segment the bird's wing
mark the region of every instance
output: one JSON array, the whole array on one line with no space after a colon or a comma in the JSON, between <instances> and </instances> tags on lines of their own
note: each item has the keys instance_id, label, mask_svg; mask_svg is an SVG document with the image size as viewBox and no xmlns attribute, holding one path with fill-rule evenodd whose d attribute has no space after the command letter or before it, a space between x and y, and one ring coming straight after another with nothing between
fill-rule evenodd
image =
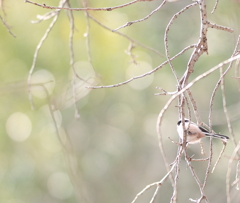
<instances>
[{"instance_id":1,"label":"bird's wing","mask_svg":"<svg viewBox=\"0 0 240 203\"><path fill-rule=\"evenodd\" d=\"M202 127L198 126L201 131L205 133L209 133L210 132L206 129Z\"/></svg>"},{"instance_id":2,"label":"bird's wing","mask_svg":"<svg viewBox=\"0 0 240 203\"><path fill-rule=\"evenodd\" d=\"M194 132L193 132L189 130L188 133L190 135L194 135L198 133Z\"/></svg>"}]
</instances>

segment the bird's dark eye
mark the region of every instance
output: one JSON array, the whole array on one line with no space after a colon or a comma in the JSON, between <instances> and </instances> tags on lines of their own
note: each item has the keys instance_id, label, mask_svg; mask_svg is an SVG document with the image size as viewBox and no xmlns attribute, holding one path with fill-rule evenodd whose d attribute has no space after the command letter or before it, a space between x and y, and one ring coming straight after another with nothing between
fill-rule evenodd
<instances>
[{"instance_id":1,"label":"bird's dark eye","mask_svg":"<svg viewBox=\"0 0 240 203\"><path fill-rule=\"evenodd\" d=\"M180 119L177 123L177 125L180 125L181 124L181 120Z\"/></svg>"},{"instance_id":2,"label":"bird's dark eye","mask_svg":"<svg viewBox=\"0 0 240 203\"><path fill-rule=\"evenodd\" d=\"M185 120L185 122L189 122L189 120Z\"/></svg>"}]
</instances>

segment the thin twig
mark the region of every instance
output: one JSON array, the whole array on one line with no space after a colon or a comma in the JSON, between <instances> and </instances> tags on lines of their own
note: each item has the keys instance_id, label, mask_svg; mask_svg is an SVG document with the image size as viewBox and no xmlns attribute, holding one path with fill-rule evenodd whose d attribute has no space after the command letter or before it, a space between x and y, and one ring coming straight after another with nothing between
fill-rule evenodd
<instances>
[{"instance_id":1,"label":"thin twig","mask_svg":"<svg viewBox=\"0 0 240 203\"><path fill-rule=\"evenodd\" d=\"M175 160L176 164L175 173L174 182L173 189L173 193L171 198L170 203L176 203L177 199L177 194L178 192L177 187L179 178L180 170L180 165L181 159L183 152L182 154L183 150L183 147L181 146L179 147L178 148L178 152L177 156Z\"/></svg>"},{"instance_id":2,"label":"thin twig","mask_svg":"<svg viewBox=\"0 0 240 203\"><path fill-rule=\"evenodd\" d=\"M162 57L163 57L165 56L158 51L139 42L122 33L118 31L113 32L127 39L134 44L140 45L139 46L151 51L157 54ZM112 31L112 29L103 24L97 20L91 15L88 13L89 18L91 19L99 25L104 28L110 31Z\"/></svg>"},{"instance_id":3,"label":"thin twig","mask_svg":"<svg viewBox=\"0 0 240 203\"><path fill-rule=\"evenodd\" d=\"M226 146L226 142L223 141L223 147L216 161L216 162L213 167L211 173L213 173L222 156L222 155L225 150Z\"/></svg>"},{"instance_id":4,"label":"thin twig","mask_svg":"<svg viewBox=\"0 0 240 203\"><path fill-rule=\"evenodd\" d=\"M16 38L16 35L11 31L10 27L5 21L1 15L0 14L0 19L5 27L6 27L7 31L14 37Z\"/></svg>"},{"instance_id":5,"label":"thin twig","mask_svg":"<svg viewBox=\"0 0 240 203\"><path fill-rule=\"evenodd\" d=\"M163 95L173 95L177 93L177 91L172 92L168 92L162 88L160 87L156 87L156 89L163 91L159 93L155 93L154 95L156 96Z\"/></svg>"},{"instance_id":6,"label":"thin twig","mask_svg":"<svg viewBox=\"0 0 240 203\"><path fill-rule=\"evenodd\" d=\"M211 12L212 15L215 11L217 7L219 0L216 0L215 4L212 11Z\"/></svg>"},{"instance_id":7,"label":"thin twig","mask_svg":"<svg viewBox=\"0 0 240 203\"><path fill-rule=\"evenodd\" d=\"M208 177L209 177L210 170L212 162L213 151L212 148L212 138L210 138L210 141L209 146L210 144L209 149L209 158L207 168L205 174L204 180L202 185L202 189L204 190L206 186Z\"/></svg>"},{"instance_id":8,"label":"thin twig","mask_svg":"<svg viewBox=\"0 0 240 203\"><path fill-rule=\"evenodd\" d=\"M6 15L5 9L4 0L0 0L0 7L3 13L4 18Z\"/></svg>"},{"instance_id":9,"label":"thin twig","mask_svg":"<svg viewBox=\"0 0 240 203\"><path fill-rule=\"evenodd\" d=\"M176 80L179 86L179 79L173 66L170 60L170 57L168 47L168 33L170 29L170 27L173 23L176 18L181 14L191 7L194 6L195 6L199 3L195 2L193 3L189 5L188 5L181 10L175 14L173 16L169 22L165 30L164 39L165 50L167 59L168 59L170 67L171 67L172 72L175 77Z\"/></svg>"},{"instance_id":10,"label":"thin twig","mask_svg":"<svg viewBox=\"0 0 240 203\"><path fill-rule=\"evenodd\" d=\"M195 118L196 116L197 124L199 125L203 124L202 123L200 116L200 115L197 108L197 104L194 98L190 89L188 89L187 92L190 99L190 101L192 105L194 113Z\"/></svg>"},{"instance_id":11,"label":"thin twig","mask_svg":"<svg viewBox=\"0 0 240 203\"><path fill-rule=\"evenodd\" d=\"M130 56L132 60L131 59L131 63L132 63L136 65L138 65L138 62L136 60L137 56L133 54L133 50L135 47L135 45L130 41L129 45L127 50L125 50L125 53Z\"/></svg>"},{"instance_id":12,"label":"thin twig","mask_svg":"<svg viewBox=\"0 0 240 203\"><path fill-rule=\"evenodd\" d=\"M146 16L144 18L133 21L130 21L123 25L113 30L113 32L117 31L118 30L126 27L131 25L135 23L138 23L146 20L151 17L154 13L161 9L163 6L167 1L168 0L163 0L163 2L155 9L149 14Z\"/></svg>"},{"instance_id":13,"label":"thin twig","mask_svg":"<svg viewBox=\"0 0 240 203\"><path fill-rule=\"evenodd\" d=\"M58 9L63 10L80 11L92 10L95 11L113 11L111 10L122 8L128 6L137 2L141 2L139 0L135 0L131 2L129 2L125 4L113 7L97 8L91 8L87 7L83 8L75 8L63 7L63 5L60 6L60 5L56 7L57 6L49 6L44 3L45 4L41 4L27 0L25 0L25 3L29 3L46 9Z\"/></svg>"},{"instance_id":14,"label":"thin twig","mask_svg":"<svg viewBox=\"0 0 240 203\"><path fill-rule=\"evenodd\" d=\"M53 120L53 122L56 132L58 139L63 149L67 150L65 144L62 139L60 135L59 128L57 124L56 118L55 118L54 114L54 110L51 104L50 97L50 95L46 87L45 86L48 82L46 83L34 83L30 84L30 88L35 86L39 86L42 87L46 95L47 102L50 114ZM29 89L29 85L28 83L28 87Z\"/></svg>"},{"instance_id":15,"label":"thin twig","mask_svg":"<svg viewBox=\"0 0 240 203\"><path fill-rule=\"evenodd\" d=\"M31 84L31 81L32 75L36 65L36 61L38 56L38 54L42 45L46 39L56 22L58 18L60 11L60 10L57 12L56 12L54 17L52 21L49 26L45 32L43 36L40 40L37 46L34 54L33 61L31 68L28 75L28 85L29 99L32 110L33 109L35 108L33 103L32 96L30 88ZM61 6L62 6L68 1L66 0L61 0L59 4Z\"/></svg>"},{"instance_id":16,"label":"thin twig","mask_svg":"<svg viewBox=\"0 0 240 203\"><path fill-rule=\"evenodd\" d=\"M197 77L190 83L182 89L177 93L171 97L160 112L158 116L157 123L157 129L159 144L160 149L165 163L166 167L169 167L166 165L167 161L165 155L165 153L162 144L162 134L160 129L163 116L170 105L179 95L183 94L183 93L197 82L203 78L207 76L224 65L240 58L240 55L239 55L237 56L236 56L224 61L218 65L209 70ZM184 116L184 112L182 112L183 117ZM184 125L184 120L182 117L183 121L182 121ZM210 167L211 166L207 167L210 168ZM184 136L186 136L185 134ZM201 191L201 188L200 189Z\"/></svg>"},{"instance_id":17,"label":"thin twig","mask_svg":"<svg viewBox=\"0 0 240 203\"><path fill-rule=\"evenodd\" d=\"M75 29L74 24L74 19L72 11L68 11L70 23L70 31L69 40L70 58L70 66L73 72L72 81L72 88L74 104L75 114L75 118L79 118L80 116L79 111L77 105L76 88L76 82L77 74L75 69L74 66L75 61L74 56L73 40L74 30ZM68 1L67 5L70 7L70 3Z\"/></svg>"},{"instance_id":18,"label":"thin twig","mask_svg":"<svg viewBox=\"0 0 240 203\"><path fill-rule=\"evenodd\" d=\"M240 190L239 186L239 182L240 178L239 177L240 173L239 175L240 171L240 160L237 161L236 171L235 180L232 185L232 186L236 184L236 189L239 190Z\"/></svg>"},{"instance_id":19,"label":"thin twig","mask_svg":"<svg viewBox=\"0 0 240 203\"><path fill-rule=\"evenodd\" d=\"M30 22L35 24L38 23L42 22L43 21L48 20L55 16L58 11L57 10L53 10L53 11L48 12L42 15L38 15L35 17L39 20L31 20Z\"/></svg>"},{"instance_id":20,"label":"thin twig","mask_svg":"<svg viewBox=\"0 0 240 203\"><path fill-rule=\"evenodd\" d=\"M240 60L236 61L235 69L235 73L236 77L235 78L237 79L238 87L238 91L240 91L240 81L239 72L240 64ZM239 37L238 40L240 37L240 35Z\"/></svg>"},{"instance_id":21,"label":"thin twig","mask_svg":"<svg viewBox=\"0 0 240 203\"><path fill-rule=\"evenodd\" d=\"M197 61L201 55L205 52L207 53L208 52L207 37L207 27L208 29L207 20L207 16L206 5L205 0L201 0L203 1L198 1L199 8L200 12L200 18L201 22L200 35L198 42L194 50L193 51L191 56L188 62L187 68L183 76L180 81L182 88L188 83L188 79L193 71L194 71L194 66Z\"/></svg>"},{"instance_id":22,"label":"thin twig","mask_svg":"<svg viewBox=\"0 0 240 203\"><path fill-rule=\"evenodd\" d=\"M160 65L152 70L148 72L138 76L136 76L130 79L123 82L111 85L105 86L86 86L86 88L93 89L109 88L118 87L126 84L134 80L145 77L145 76L153 74L155 72L161 68L165 65L168 64L168 61L166 61L164 62ZM182 54L189 49L195 47L195 45L191 45L187 47L180 52L170 59L170 61L175 59L176 58L180 55Z\"/></svg>"},{"instance_id":23,"label":"thin twig","mask_svg":"<svg viewBox=\"0 0 240 203\"><path fill-rule=\"evenodd\" d=\"M229 161L228 166L226 177L226 189L227 203L231 203L230 188L230 178L232 167L233 162L235 159L235 157L238 152L240 148L240 141L239 141L233 152Z\"/></svg>"},{"instance_id":24,"label":"thin twig","mask_svg":"<svg viewBox=\"0 0 240 203\"><path fill-rule=\"evenodd\" d=\"M154 193L152 198L149 203L154 203L160 187L160 185L158 184L156 189Z\"/></svg>"},{"instance_id":25,"label":"thin twig","mask_svg":"<svg viewBox=\"0 0 240 203\"><path fill-rule=\"evenodd\" d=\"M201 150L201 154L205 155L205 152L204 147L202 141L198 142L200 143Z\"/></svg>"},{"instance_id":26,"label":"thin twig","mask_svg":"<svg viewBox=\"0 0 240 203\"><path fill-rule=\"evenodd\" d=\"M212 115L212 108L214 99L216 92L220 85L222 86L221 87L222 91L223 107L227 122L229 131L232 136L232 137L235 147L237 146L237 142L234 134L233 129L231 124L229 115L228 110L226 106L226 99L224 91L224 85L222 85L225 75L229 72L232 66L233 62L230 62L229 66L228 67L224 72L225 73L220 72L220 78L217 83L212 93L210 101L209 119L211 119ZM233 52L232 57L236 55L238 53L237 51L240 41L240 36L239 36ZM210 122L209 124L211 126L212 126ZM221 72L221 69L220 70Z\"/></svg>"},{"instance_id":27,"label":"thin twig","mask_svg":"<svg viewBox=\"0 0 240 203\"><path fill-rule=\"evenodd\" d=\"M196 182L198 185L200 190L201 196L198 200L194 200L190 198L189 200L199 203L202 202L200 201L204 199L208 202L209 202L204 192L204 188L201 183L192 165L191 166L191 162L190 162L186 153L185 151L185 159L190 170L193 176L196 181Z\"/></svg>"},{"instance_id":28,"label":"thin twig","mask_svg":"<svg viewBox=\"0 0 240 203\"><path fill-rule=\"evenodd\" d=\"M38 86L42 87L46 95L47 102L49 109L50 114L52 118L53 123L55 128L56 134L59 141L63 150L63 153L64 157L66 160L67 165L70 172L70 176L73 184L74 185L77 187L78 187L78 191L76 193L78 196L79 200L81 200L85 199L84 195L83 194L79 194L77 193L82 193L81 189L79 185L81 181L80 178L79 174L77 174L77 171L76 164L73 163L73 158L76 163L76 159L75 154L73 151L73 147L71 142L68 136L64 137L67 138L63 140L60 133L54 113L54 109L53 108L50 100L50 96L46 87L45 88L45 84L53 81L47 81L49 82L41 83L33 83L32 82L31 87ZM73 167L74 164L74 169Z\"/></svg>"},{"instance_id":29,"label":"thin twig","mask_svg":"<svg viewBox=\"0 0 240 203\"><path fill-rule=\"evenodd\" d=\"M89 17L90 19L89 14L87 10L83 13L85 14L86 24L86 31L84 35L86 38L86 46L88 58L88 60L92 67L93 67L91 52L90 49L91 51L90 46L90 26ZM87 0L83 0L83 7L87 7Z\"/></svg>"},{"instance_id":30,"label":"thin twig","mask_svg":"<svg viewBox=\"0 0 240 203\"><path fill-rule=\"evenodd\" d=\"M200 159L191 159L191 161L195 161L198 162L203 161L207 161L211 158L209 156L208 158Z\"/></svg>"},{"instance_id":31,"label":"thin twig","mask_svg":"<svg viewBox=\"0 0 240 203\"><path fill-rule=\"evenodd\" d=\"M179 82L180 86L179 84L178 90L180 91L183 88L188 84L188 79L193 71L194 71L194 66L197 61L202 54L208 50L207 43L207 36L206 38L207 32L207 16L205 0L200 0L202 1L197 1L199 7L200 13L200 26L201 24L200 32L200 36L198 42L195 47L192 53L188 62L186 71L185 72ZM187 97L183 94L181 94L178 99L179 105L179 115L181 115L182 121L183 123L184 121L184 107L182 103L184 102L184 97ZM196 102L194 101L190 91L189 95L191 99L192 103L193 106L196 107ZM187 134L185 131L184 135L184 139L183 141L185 144ZM200 118L198 114L199 113L196 114L197 118L197 119L199 123Z\"/></svg>"},{"instance_id":32,"label":"thin twig","mask_svg":"<svg viewBox=\"0 0 240 203\"><path fill-rule=\"evenodd\" d=\"M159 114L158 118L160 118L157 120L161 121L162 118L165 112L173 101L180 95L183 93L197 82L210 74L216 70L229 63L238 59L240 59L240 55L238 55L222 62L216 66L205 72L197 77L191 82L177 93L170 98L163 108ZM158 126L162 125L161 124L161 123L162 122L158 122ZM159 128L158 129L159 131Z\"/></svg>"},{"instance_id":33,"label":"thin twig","mask_svg":"<svg viewBox=\"0 0 240 203\"><path fill-rule=\"evenodd\" d=\"M233 33L233 29L219 25L209 22L208 23L208 27L213 28L220 30L226 31L232 33Z\"/></svg>"},{"instance_id":34,"label":"thin twig","mask_svg":"<svg viewBox=\"0 0 240 203\"><path fill-rule=\"evenodd\" d=\"M160 181L156 182L153 183L148 185L141 191L136 195L134 199L131 203L135 203L138 198L146 191L154 186L161 186L167 179L169 175L170 175L174 168L176 164L177 163L174 163L171 168L168 172Z\"/></svg>"}]
</instances>

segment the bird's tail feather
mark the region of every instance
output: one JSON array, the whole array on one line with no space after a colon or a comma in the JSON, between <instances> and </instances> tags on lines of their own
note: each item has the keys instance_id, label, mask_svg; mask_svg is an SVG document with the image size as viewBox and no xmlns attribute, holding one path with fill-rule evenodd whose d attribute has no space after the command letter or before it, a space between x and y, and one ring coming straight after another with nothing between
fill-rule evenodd
<instances>
[{"instance_id":1,"label":"bird's tail feather","mask_svg":"<svg viewBox=\"0 0 240 203\"><path fill-rule=\"evenodd\" d=\"M228 140L229 138L229 137L224 135L218 134L205 133L205 135L211 137L209 136L216 138L224 140Z\"/></svg>"}]
</instances>

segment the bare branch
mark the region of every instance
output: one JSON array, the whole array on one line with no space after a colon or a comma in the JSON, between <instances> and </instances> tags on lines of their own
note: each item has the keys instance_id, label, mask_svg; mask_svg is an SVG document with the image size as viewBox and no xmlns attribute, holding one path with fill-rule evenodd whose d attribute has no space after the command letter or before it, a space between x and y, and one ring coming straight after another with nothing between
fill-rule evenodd
<instances>
[{"instance_id":1,"label":"bare branch","mask_svg":"<svg viewBox=\"0 0 240 203\"><path fill-rule=\"evenodd\" d=\"M165 56L156 50L141 43L137 41L122 33L118 31L113 32L127 39L134 44L140 45L139 46L151 51L157 54L162 57L163 57ZM88 13L89 18L90 18L99 25L104 28L110 31L112 31L112 29L111 29L105 25L101 23Z\"/></svg>"},{"instance_id":2,"label":"bare branch","mask_svg":"<svg viewBox=\"0 0 240 203\"><path fill-rule=\"evenodd\" d=\"M86 38L86 44L88 59L89 62L92 66L93 67L92 59L91 55L90 46L90 24L89 19L90 19L88 11L86 10L84 13L85 15L87 27L86 25L86 31L84 35ZM87 7L87 0L83 0L83 6L86 7Z\"/></svg>"},{"instance_id":3,"label":"bare branch","mask_svg":"<svg viewBox=\"0 0 240 203\"><path fill-rule=\"evenodd\" d=\"M236 171L235 180L232 184L233 187L236 183L236 189L239 190L240 190L239 185L240 178L239 177L240 173L239 175L240 171L240 160L237 161Z\"/></svg>"},{"instance_id":4,"label":"bare branch","mask_svg":"<svg viewBox=\"0 0 240 203\"><path fill-rule=\"evenodd\" d=\"M165 30L164 39L165 48L166 56L169 62L169 64L173 73L178 84L179 86L179 79L170 60L169 60L170 58L168 48L168 33L170 29L170 27L173 23L173 22L178 16L191 7L196 5L199 3L195 2L194 3L189 5L185 7L181 10L175 14L174 15L169 22Z\"/></svg>"},{"instance_id":5,"label":"bare branch","mask_svg":"<svg viewBox=\"0 0 240 203\"><path fill-rule=\"evenodd\" d=\"M226 191L227 199L227 203L231 203L230 188L230 178L232 167L232 165L236 155L238 152L240 148L240 141L239 141L233 152L229 161L228 166L226 177Z\"/></svg>"},{"instance_id":6,"label":"bare branch","mask_svg":"<svg viewBox=\"0 0 240 203\"><path fill-rule=\"evenodd\" d=\"M161 93L156 93L155 96L164 95L173 95L177 93L177 91L172 92L168 92L162 88L158 87L155 88L162 91Z\"/></svg>"},{"instance_id":7,"label":"bare branch","mask_svg":"<svg viewBox=\"0 0 240 203\"><path fill-rule=\"evenodd\" d=\"M144 18L133 21L128 22L125 24L113 30L113 32L117 31L118 30L126 27L132 25L132 24L141 22L146 20L151 17L154 13L161 9L163 5L167 2L167 0L163 0L163 2L159 5L161 6L159 6L155 9L148 15L145 17Z\"/></svg>"},{"instance_id":8,"label":"bare branch","mask_svg":"<svg viewBox=\"0 0 240 203\"><path fill-rule=\"evenodd\" d=\"M215 11L217 7L219 0L216 0L215 4L212 11L211 12L212 15Z\"/></svg>"},{"instance_id":9,"label":"bare branch","mask_svg":"<svg viewBox=\"0 0 240 203\"><path fill-rule=\"evenodd\" d=\"M135 80L146 77L154 73L169 63L173 75L177 83L177 87L175 91L169 92L162 88L158 88L160 93L154 95L171 95L170 99L165 103L164 107L160 110L157 120L156 127L157 131L159 148L163 158L166 169L166 173L160 181L149 184L141 191L136 195L132 202L135 203L148 189L153 188L150 203L154 203L161 187L164 182L169 179L173 190L170 203L177 203L178 192L178 188L182 156L184 157L188 167L199 188L200 196L198 199L190 199L190 201L200 203L204 201L208 203L209 201L206 195L205 191L211 168L213 156L212 139L210 139L208 158L199 158L194 159L187 154L187 135L188 129L185 129L185 114L191 121L193 117L192 112L196 118L198 125L204 125L200 117L197 106L197 101L194 95L190 88L197 82L201 81L215 71L220 69L220 78L212 94L210 102L209 125L209 130L213 132L211 128L212 124L211 118L213 101L217 90L221 84L224 111L228 124L228 128L233 138L235 149L229 162L227 176L226 178L228 203L230 203L230 179L233 160L238 160L235 179L232 185L237 185L238 190L240 163L238 155L240 147L240 142L237 144L231 123L227 107L224 82L224 78L232 66L233 61L240 60L240 53L237 51L238 45L236 45L234 53L230 59L226 60L195 78L189 83L189 79L195 68L195 65L204 52L208 53L207 32L209 27L233 33L233 29L209 22L207 14L206 4L206 0L199 0L186 6L172 16L166 27L164 37L164 41L166 60L162 63L150 71L140 75L135 76L122 82L104 86L97 86L86 79L78 75L75 62L74 42L73 40L75 25L73 11L84 11L86 22L86 31L84 35L86 38L86 49L88 61L92 64L92 59L90 45L90 19L103 28L107 30L115 33L123 37L129 41L129 46L126 52L131 58L133 63L137 63L133 50L137 45L142 47L155 53L159 56L163 56L159 51L144 45L132 38L118 31L118 30L139 22L143 22L151 17L165 5L168 0L163 0L146 16L140 19L128 22L114 30L108 27L90 15L90 11L109 11L126 7L139 2L149 2L154 0L130 0L131 2L112 7L93 8L88 7L87 0L82 0L82 8L72 8L68 0L60 0L59 6L52 6L36 3L31 0L25 0L25 2L51 11L41 16L37 16L38 22L45 20L52 19L51 23L40 40L35 51L31 68L28 77L28 86L29 98L32 108L34 107L31 91L31 87L35 84L31 84L31 78L35 68L39 52L54 25L58 19L60 11L65 10L68 15L70 24L69 45L70 59L69 64L73 73L72 78L67 87L67 93L65 101L75 105L75 116L79 118L79 112L77 108L77 101L81 91L90 91L82 88L88 83L87 89L94 89L119 87ZM169 33L172 29L172 25L178 17L190 8L197 5L200 13L200 34L197 43L186 47L172 58L169 53L169 46L170 42ZM176 106L178 107L179 117L182 121L182 127L184 131L183 139L178 143L174 142L178 147L177 155L173 163L169 165L169 156L165 152L165 146L163 142L163 134L161 131L164 115L176 98L178 99ZM179 78L176 67L173 66L172 61L191 48L193 48L183 75ZM193 161L207 161L207 167L203 178L197 175L195 168L193 166ZM47 91L48 103L55 127L57 128L54 116L54 110L50 104L50 97ZM212 169L213 172L224 152L227 143L225 143ZM57 131L58 136L65 152L68 152L67 146L61 139L59 131ZM66 154L68 164L72 167L71 158ZM219 0L216 0L212 13L216 10ZM70 169L73 180L76 175L74 170ZM223 72L223 66L229 64L229 67ZM205 152L201 144L201 154ZM236 80L239 76L236 68ZM78 79L83 81L78 84ZM75 185L79 185L75 179ZM0 15L2 22L4 20Z\"/></svg>"},{"instance_id":10,"label":"bare branch","mask_svg":"<svg viewBox=\"0 0 240 203\"><path fill-rule=\"evenodd\" d=\"M237 55L237 56L230 58L229 59L222 62L216 66L214 67L202 74L197 77L190 83L182 89L177 93L170 98L164 107L161 111L159 115L159 118L163 118L162 117L166 110L172 102L172 101L177 98L176 97L183 93L197 82L203 78L207 76L216 70L229 63L238 59L240 59L240 55Z\"/></svg>"},{"instance_id":11,"label":"bare branch","mask_svg":"<svg viewBox=\"0 0 240 203\"><path fill-rule=\"evenodd\" d=\"M197 108L197 104L194 98L190 89L188 89L187 92L191 102L193 108L194 114L196 118L198 124L201 125L202 123L200 116L200 115ZM201 151L204 152L204 151L205 150Z\"/></svg>"},{"instance_id":12,"label":"bare branch","mask_svg":"<svg viewBox=\"0 0 240 203\"><path fill-rule=\"evenodd\" d=\"M198 1L199 8L200 12L201 25L200 34L199 40L189 60L187 67L187 69L184 74L180 81L180 82L183 88L187 83L188 79L193 71L194 71L194 66L197 61L202 54L208 50L207 39L207 33L208 23L207 16L206 5L205 0L201 0L203 1Z\"/></svg>"},{"instance_id":13,"label":"bare branch","mask_svg":"<svg viewBox=\"0 0 240 203\"><path fill-rule=\"evenodd\" d=\"M225 150L226 146L226 142L223 141L223 147L220 153L216 162L213 167L212 172L213 173L216 167L219 162L221 157L222 157L223 153Z\"/></svg>"},{"instance_id":14,"label":"bare branch","mask_svg":"<svg viewBox=\"0 0 240 203\"><path fill-rule=\"evenodd\" d=\"M205 155L206 154L204 149L204 145L203 145L202 141L200 141L201 153L201 154Z\"/></svg>"},{"instance_id":15,"label":"bare branch","mask_svg":"<svg viewBox=\"0 0 240 203\"><path fill-rule=\"evenodd\" d=\"M9 33L14 37L16 37L16 35L11 31L10 27L5 21L1 15L0 14L0 19L3 24L6 28Z\"/></svg>"},{"instance_id":16,"label":"bare branch","mask_svg":"<svg viewBox=\"0 0 240 203\"><path fill-rule=\"evenodd\" d=\"M224 73L220 72L220 78L217 83L214 89L210 100L209 121L210 121L209 125L212 126L211 124L212 110L213 102L216 92L220 85L221 85L222 92L223 104L224 111L228 125L228 127L229 131L232 136L235 147L237 146L237 142L232 128L228 111L226 105L226 101L224 87L224 77L228 72L231 69L233 62L230 62L229 66L228 67L225 71ZM237 51L240 41L240 36L239 36L233 52L232 57L239 53ZM222 70L221 68L220 71Z\"/></svg>"},{"instance_id":17,"label":"bare branch","mask_svg":"<svg viewBox=\"0 0 240 203\"><path fill-rule=\"evenodd\" d=\"M216 70L220 68L226 64L231 62L240 58L240 55L238 55L236 56L231 58L227 60L226 60L218 65L209 70L197 77L190 83L182 89L177 93L171 97L160 112L158 116L157 125L157 130L159 142L160 149L162 153L163 157L166 156L165 155L162 144L162 134L160 128L163 116L170 105L179 95L183 94L183 93L197 82L203 78L207 76ZM164 158L164 160L166 164L166 158Z\"/></svg>"},{"instance_id":18,"label":"bare branch","mask_svg":"<svg viewBox=\"0 0 240 203\"><path fill-rule=\"evenodd\" d=\"M164 65L168 64L168 61L163 62L162 64L155 68L151 71L138 76L136 76L130 79L120 83L106 86L86 86L86 88L93 89L109 88L118 87L126 84L134 80L145 77L145 76L150 75L155 72L159 69L163 67ZM175 59L176 58L180 55L182 54L189 49L195 47L195 45L191 45L187 47L180 52L170 59L170 61Z\"/></svg>"},{"instance_id":19,"label":"bare branch","mask_svg":"<svg viewBox=\"0 0 240 203\"><path fill-rule=\"evenodd\" d=\"M46 39L56 22L58 18L59 14L59 12L57 12L54 17L48 28L43 36L39 42L39 43L36 48L33 59L33 62L31 68L29 72L28 78L29 92L29 99L31 106L32 110L33 109L35 108L33 103L32 96L30 88L31 80L32 75L35 68L37 57L41 47L42 47L42 45ZM67 1L65 0L63 1L61 1L61 5L65 3Z\"/></svg>"},{"instance_id":20,"label":"bare branch","mask_svg":"<svg viewBox=\"0 0 240 203\"><path fill-rule=\"evenodd\" d=\"M112 10L125 7L140 1L141 0L135 0L131 2L129 2L125 4L113 7L97 8L88 8L90 7L82 8L75 8L63 7L63 5L61 6L49 6L45 4L41 4L27 0L25 0L25 3L29 3L46 9L58 9L63 10L80 11L92 10L95 11L112 11Z\"/></svg>"},{"instance_id":21,"label":"bare branch","mask_svg":"<svg viewBox=\"0 0 240 203\"><path fill-rule=\"evenodd\" d=\"M179 147L178 148L178 152L177 156L175 160L176 166L175 170L175 174L173 188L173 193L171 198L170 203L176 203L177 201L177 196L178 190L177 190L178 188L177 187L179 178L180 170L180 165L181 159L183 152L183 147L181 146Z\"/></svg>"},{"instance_id":22,"label":"bare branch","mask_svg":"<svg viewBox=\"0 0 240 203\"><path fill-rule=\"evenodd\" d=\"M73 98L74 102L75 114L75 118L79 118L80 116L79 111L77 105L76 87L76 79L78 74L77 74L75 69L74 66L75 61L74 56L73 42L74 28L75 30L74 23L74 19L72 11L70 11L68 12L70 23L70 31L69 40L70 58L70 66L73 72L72 85ZM67 4L70 8L70 4L68 1Z\"/></svg>"},{"instance_id":23,"label":"bare branch","mask_svg":"<svg viewBox=\"0 0 240 203\"><path fill-rule=\"evenodd\" d=\"M55 16L58 11L57 10L53 10L53 11L48 12L43 15L38 15L35 17L39 20L31 20L31 23L39 23L43 21L48 20Z\"/></svg>"},{"instance_id":24,"label":"bare branch","mask_svg":"<svg viewBox=\"0 0 240 203\"><path fill-rule=\"evenodd\" d=\"M212 22L208 22L208 27L213 28L220 30L226 31L232 33L233 33L233 29L226 27L211 23Z\"/></svg>"},{"instance_id":25,"label":"bare branch","mask_svg":"<svg viewBox=\"0 0 240 203\"><path fill-rule=\"evenodd\" d=\"M42 45L46 39L56 22L58 18L60 9L59 11L54 12L54 15L52 15L53 19L48 28L43 36L40 40L37 46L34 54L33 61L31 68L29 72L28 78L27 80L29 88L28 89L29 95L29 99L32 110L33 109L35 108L33 103L32 96L30 88L31 80L32 75L36 65L36 61L38 56L38 54ZM59 6L64 6L64 4L68 1L66 0L62 0L59 2Z\"/></svg>"},{"instance_id":26,"label":"bare branch","mask_svg":"<svg viewBox=\"0 0 240 203\"><path fill-rule=\"evenodd\" d=\"M188 200L199 203L204 199L207 201L205 202L209 202L204 192L204 187L201 183L192 165L191 166L191 161L189 160L187 155L185 151L185 159L190 170L192 174L198 185L200 190L201 196L199 199L195 200L191 199L191 198Z\"/></svg>"},{"instance_id":27,"label":"bare branch","mask_svg":"<svg viewBox=\"0 0 240 203\"><path fill-rule=\"evenodd\" d=\"M159 190L160 186L159 184L158 184L156 189L154 193L152 198L149 203L154 203L155 200Z\"/></svg>"},{"instance_id":28,"label":"bare branch","mask_svg":"<svg viewBox=\"0 0 240 203\"><path fill-rule=\"evenodd\" d=\"M125 53L130 56L132 60L131 59L131 63L136 64L134 65L138 65L138 62L136 60L137 56L133 54L133 49L135 48L134 44L130 41L130 43L127 50L125 50Z\"/></svg>"},{"instance_id":29,"label":"bare branch","mask_svg":"<svg viewBox=\"0 0 240 203\"><path fill-rule=\"evenodd\" d=\"M63 148L63 149L67 150L63 140L60 134L56 119L54 115L54 111L55 111L53 106L51 105L50 96L48 91L46 87L45 88L45 84L50 83L48 82L52 82L53 81L49 81L45 83L34 83L30 84L30 88L35 86L39 86L42 87L46 95L47 102L50 114L52 118L53 122L56 132L58 139L60 143ZM29 85L28 83L28 87L29 89Z\"/></svg>"},{"instance_id":30,"label":"bare branch","mask_svg":"<svg viewBox=\"0 0 240 203\"><path fill-rule=\"evenodd\" d=\"M139 192L131 203L135 203L138 198L146 191L154 186L160 186L166 181L168 177L171 173L175 167L176 163L174 164L173 164L171 168L168 172L160 181L156 182L153 183L146 186L143 190Z\"/></svg>"},{"instance_id":31,"label":"bare branch","mask_svg":"<svg viewBox=\"0 0 240 203\"><path fill-rule=\"evenodd\" d=\"M236 61L235 69L235 73L236 77L233 78L237 79L238 85L238 91L240 91L240 81L239 72L240 64L240 60Z\"/></svg>"}]
</instances>

